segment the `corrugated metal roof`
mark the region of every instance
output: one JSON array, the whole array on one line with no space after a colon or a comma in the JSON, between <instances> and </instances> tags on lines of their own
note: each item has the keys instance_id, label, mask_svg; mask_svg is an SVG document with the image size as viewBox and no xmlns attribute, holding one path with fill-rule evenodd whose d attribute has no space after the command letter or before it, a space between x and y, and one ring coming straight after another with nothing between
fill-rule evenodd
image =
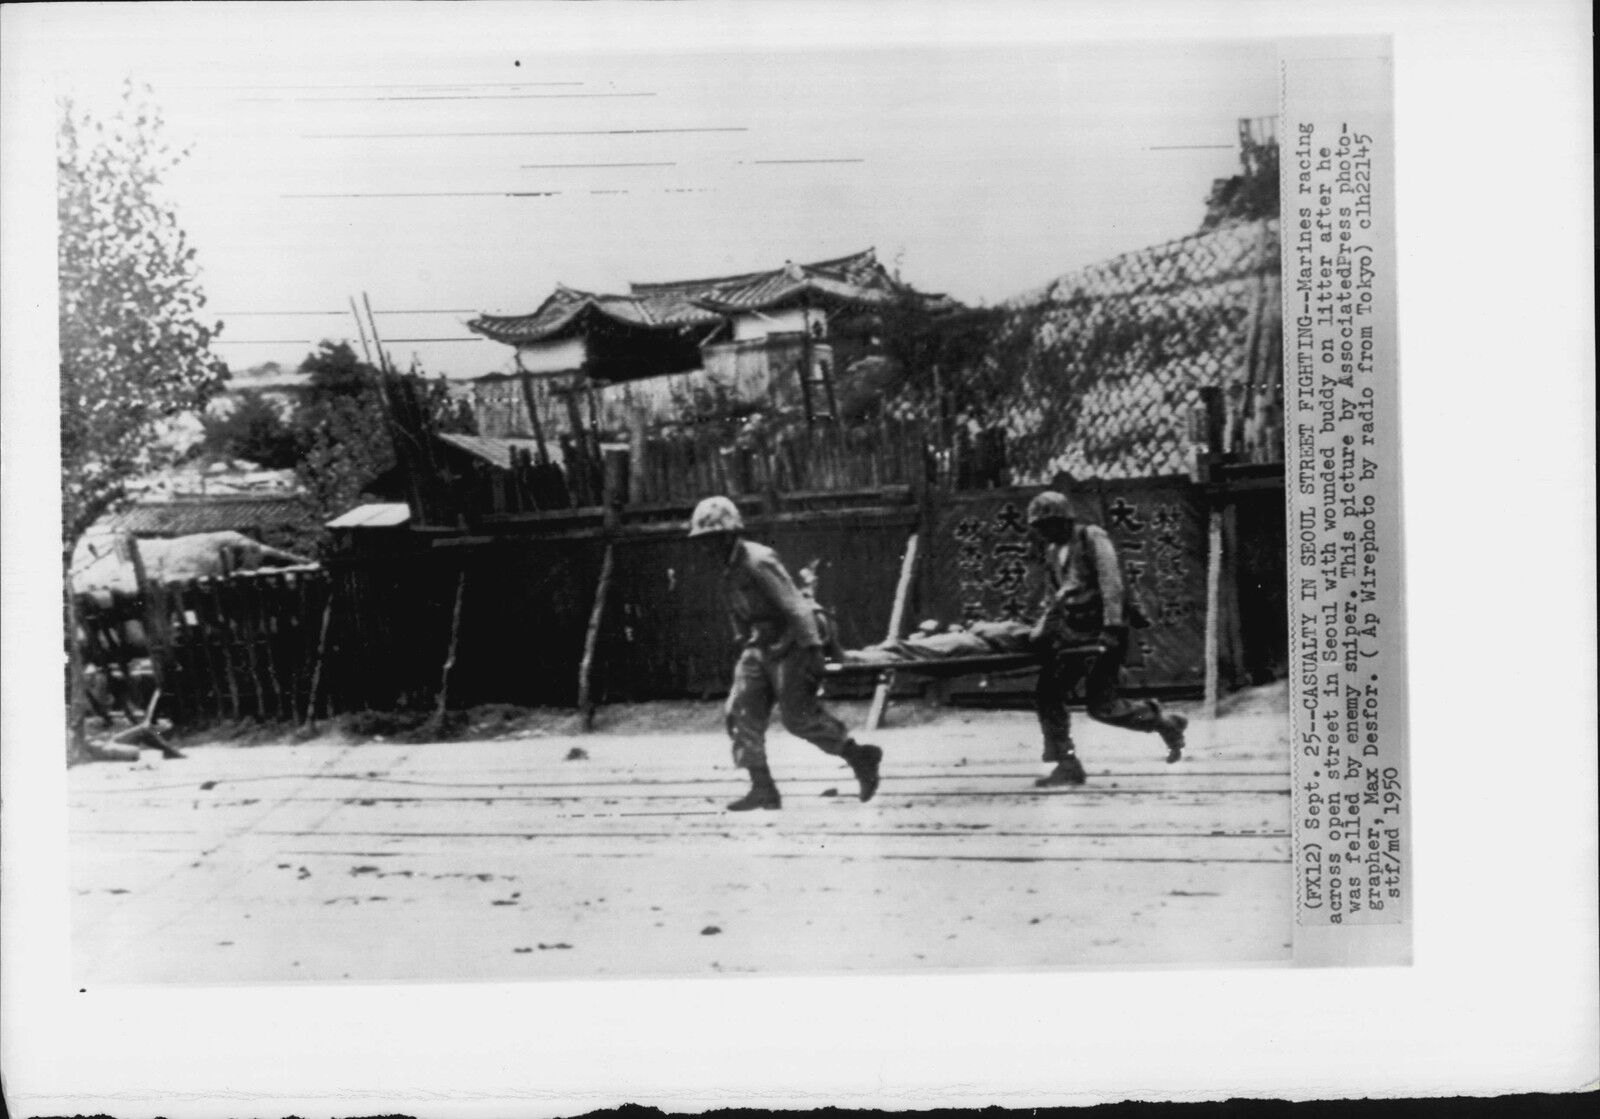
<instances>
[{"instance_id":1,"label":"corrugated metal roof","mask_svg":"<svg viewBox=\"0 0 1600 1119\"><path fill-rule=\"evenodd\" d=\"M585 315L594 315L638 329L657 330L714 323L727 311L770 309L805 292L832 301L859 303L881 302L897 287L877 259L873 248L855 254L804 265L787 264L778 269L703 279L631 284L628 295L588 293L560 285L532 314L517 316L482 315L467 324L470 330L510 345L555 339L583 332Z\"/></svg>"},{"instance_id":2,"label":"corrugated metal roof","mask_svg":"<svg viewBox=\"0 0 1600 1119\"><path fill-rule=\"evenodd\" d=\"M111 518L110 523L114 531L131 533L136 536L181 536L195 533L233 530L245 532L300 522L306 513L302 504L297 498L272 495L218 495L183 497L171 500L138 504Z\"/></svg>"},{"instance_id":3,"label":"corrugated metal roof","mask_svg":"<svg viewBox=\"0 0 1600 1119\"><path fill-rule=\"evenodd\" d=\"M372 503L358 506L325 523L327 528L380 528L395 527L407 523L411 518L410 507L405 503Z\"/></svg>"}]
</instances>

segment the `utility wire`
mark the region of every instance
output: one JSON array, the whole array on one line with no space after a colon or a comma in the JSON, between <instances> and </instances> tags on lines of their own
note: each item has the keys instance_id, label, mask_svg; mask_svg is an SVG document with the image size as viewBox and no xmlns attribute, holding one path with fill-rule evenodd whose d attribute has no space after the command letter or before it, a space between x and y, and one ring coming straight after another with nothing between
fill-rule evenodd
<instances>
[{"instance_id":1,"label":"utility wire","mask_svg":"<svg viewBox=\"0 0 1600 1119\"><path fill-rule=\"evenodd\" d=\"M678 166L676 162L668 161L660 162L623 162L528 164L519 165L523 169L574 169L597 168L635 168L668 167Z\"/></svg>"},{"instance_id":2,"label":"utility wire","mask_svg":"<svg viewBox=\"0 0 1600 1119\"><path fill-rule=\"evenodd\" d=\"M531 81L499 82L419 83L409 82L377 83L312 84L199 86L194 88L202 90L268 91L386 89L433 89L500 88L579 86L587 84L581 81Z\"/></svg>"},{"instance_id":3,"label":"utility wire","mask_svg":"<svg viewBox=\"0 0 1600 1119\"><path fill-rule=\"evenodd\" d=\"M340 133L335 134L315 133L304 133L301 138L314 139L398 138L496 138L530 136L585 136L748 132L748 126L715 126L711 127L683 127L612 129L503 131L473 132L453 131L425 132Z\"/></svg>"},{"instance_id":4,"label":"utility wire","mask_svg":"<svg viewBox=\"0 0 1600 1119\"><path fill-rule=\"evenodd\" d=\"M282 311L262 310L249 311L239 310L215 310L207 313L234 317L253 316L271 317L278 316L320 316L349 315L348 310L329 311L307 310L286 310ZM478 314L478 309L380 309L375 313L393 314Z\"/></svg>"},{"instance_id":5,"label":"utility wire","mask_svg":"<svg viewBox=\"0 0 1600 1119\"><path fill-rule=\"evenodd\" d=\"M644 98L657 96L654 91L619 93L549 93L527 94L405 95L383 95L340 97L244 97L233 99L240 102L338 103L376 101L439 101L547 99Z\"/></svg>"}]
</instances>

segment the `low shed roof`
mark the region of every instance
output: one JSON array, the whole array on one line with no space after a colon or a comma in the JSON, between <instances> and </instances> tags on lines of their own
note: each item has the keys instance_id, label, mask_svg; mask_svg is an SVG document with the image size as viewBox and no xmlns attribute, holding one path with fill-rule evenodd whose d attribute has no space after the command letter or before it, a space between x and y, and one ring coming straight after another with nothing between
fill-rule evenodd
<instances>
[{"instance_id":1,"label":"low shed roof","mask_svg":"<svg viewBox=\"0 0 1600 1119\"><path fill-rule=\"evenodd\" d=\"M148 537L174 537L198 533L232 530L245 532L296 523L304 517L304 507L297 497L277 495L217 495L180 497L169 500L136 504L111 518L110 526L113 530Z\"/></svg>"},{"instance_id":2,"label":"low shed roof","mask_svg":"<svg viewBox=\"0 0 1600 1119\"><path fill-rule=\"evenodd\" d=\"M325 527L343 529L363 528L370 529L397 527L406 524L411 518L410 506L405 503L370 503L358 506L327 522Z\"/></svg>"}]
</instances>

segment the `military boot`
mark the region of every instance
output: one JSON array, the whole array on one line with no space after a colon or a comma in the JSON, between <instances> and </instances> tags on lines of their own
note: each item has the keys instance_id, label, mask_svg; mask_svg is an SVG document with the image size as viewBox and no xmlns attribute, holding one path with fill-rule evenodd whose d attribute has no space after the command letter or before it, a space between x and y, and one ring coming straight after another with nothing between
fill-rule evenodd
<instances>
[{"instance_id":1,"label":"military boot","mask_svg":"<svg viewBox=\"0 0 1600 1119\"><path fill-rule=\"evenodd\" d=\"M1086 774L1075 753L1068 752L1060 755L1055 768L1051 773L1035 781L1035 787L1073 786L1082 785L1086 782Z\"/></svg>"},{"instance_id":2,"label":"military boot","mask_svg":"<svg viewBox=\"0 0 1600 1119\"><path fill-rule=\"evenodd\" d=\"M849 764L859 784L859 800L864 803L872 799L880 783L879 769L883 753L882 749L876 746L859 744L851 741L846 747L842 755L843 759Z\"/></svg>"},{"instance_id":3,"label":"military boot","mask_svg":"<svg viewBox=\"0 0 1600 1119\"><path fill-rule=\"evenodd\" d=\"M745 796L727 805L727 810L738 812L760 809L780 809L782 805L779 791L776 786L768 766L761 764L749 767L752 784Z\"/></svg>"},{"instance_id":4,"label":"military boot","mask_svg":"<svg viewBox=\"0 0 1600 1119\"><path fill-rule=\"evenodd\" d=\"M1171 764L1180 761L1186 744L1185 733L1188 724L1187 718L1180 714L1165 715L1160 712L1159 704L1155 706L1161 721L1158 731L1168 750L1167 763Z\"/></svg>"}]
</instances>

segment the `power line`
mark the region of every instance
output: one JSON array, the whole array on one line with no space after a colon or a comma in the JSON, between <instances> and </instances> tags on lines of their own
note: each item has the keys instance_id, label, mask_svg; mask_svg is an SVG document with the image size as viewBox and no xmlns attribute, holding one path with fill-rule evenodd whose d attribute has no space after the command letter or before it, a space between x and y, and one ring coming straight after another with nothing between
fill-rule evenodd
<instances>
[{"instance_id":1,"label":"power line","mask_svg":"<svg viewBox=\"0 0 1600 1119\"><path fill-rule=\"evenodd\" d=\"M379 192L365 193L359 192L337 193L293 193L279 195L286 198L326 199L331 198L409 198L432 197L547 197L562 193L558 191L445 191L443 192Z\"/></svg>"},{"instance_id":2,"label":"power line","mask_svg":"<svg viewBox=\"0 0 1600 1119\"><path fill-rule=\"evenodd\" d=\"M594 168L634 168L667 167L677 166L677 162L667 161L661 162L619 162L548 164L529 164L519 165L523 169L571 169Z\"/></svg>"},{"instance_id":3,"label":"power line","mask_svg":"<svg viewBox=\"0 0 1600 1119\"><path fill-rule=\"evenodd\" d=\"M554 99L643 98L656 96L655 91L643 92L608 93L492 94L445 95L397 95L337 97L246 97L233 99L242 102L271 102L332 103L378 101L437 101Z\"/></svg>"},{"instance_id":4,"label":"power line","mask_svg":"<svg viewBox=\"0 0 1600 1119\"><path fill-rule=\"evenodd\" d=\"M253 316L268 317L297 316L344 316L350 313L348 309L331 311L301 310L271 311L214 310L207 313L237 317ZM393 314L478 314L478 309L407 309L405 310L378 310L374 313Z\"/></svg>"},{"instance_id":5,"label":"power line","mask_svg":"<svg viewBox=\"0 0 1600 1119\"><path fill-rule=\"evenodd\" d=\"M217 90L264 90L268 91L313 90L402 89L508 88L578 86L587 84L581 81L518 81L506 82L416 83L412 82L323 84L247 85L198 86L194 88Z\"/></svg>"},{"instance_id":6,"label":"power line","mask_svg":"<svg viewBox=\"0 0 1600 1119\"><path fill-rule=\"evenodd\" d=\"M255 345L282 344L308 345L313 343L310 338L268 339L238 339L214 338L212 344L251 344ZM437 337L435 338L404 338L386 339L384 344L399 343L425 343L482 342L488 340L480 337Z\"/></svg>"},{"instance_id":7,"label":"power line","mask_svg":"<svg viewBox=\"0 0 1600 1119\"><path fill-rule=\"evenodd\" d=\"M535 136L585 136L745 132L750 131L747 126L713 127L684 127L621 129L466 132L458 131L319 134L313 133L302 134L302 138L313 139L396 138L493 138Z\"/></svg>"}]
</instances>

